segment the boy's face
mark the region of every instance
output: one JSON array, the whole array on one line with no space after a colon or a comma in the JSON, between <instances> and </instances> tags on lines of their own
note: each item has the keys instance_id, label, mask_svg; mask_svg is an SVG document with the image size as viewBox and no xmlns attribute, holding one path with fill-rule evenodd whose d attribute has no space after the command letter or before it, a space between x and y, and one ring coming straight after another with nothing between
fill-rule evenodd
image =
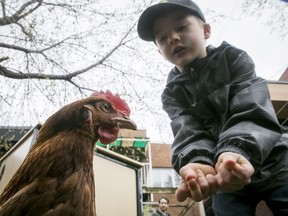
<instances>
[{"instance_id":1,"label":"boy's face","mask_svg":"<svg viewBox=\"0 0 288 216\"><path fill-rule=\"evenodd\" d=\"M153 29L155 37L155 42L162 56L167 60L178 68L181 73L184 66L196 59L205 57L207 55L206 50L206 39L208 39L210 35L210 25L201 21L201 20L184 10L172 10L165 13L156 19L153 26Z\"/></svg>"}]
</instances>

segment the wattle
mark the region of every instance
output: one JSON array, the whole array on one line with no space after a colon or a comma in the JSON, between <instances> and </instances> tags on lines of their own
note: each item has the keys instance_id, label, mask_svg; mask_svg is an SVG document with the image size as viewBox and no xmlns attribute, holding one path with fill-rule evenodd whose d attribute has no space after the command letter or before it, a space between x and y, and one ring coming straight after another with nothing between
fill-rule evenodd
<instances>
[{"instance_id":1,"label":"wattle","mask_svg":"<svg viewBox=\"0 0 288 216\"><path fill-rule=\"evenodd\" d=\"M98 132L100 137L99 139L102 144L108 144L114 141L118 138L119 127L115 126L113 127L99 127Z\"/></svg>"}]
</instances>

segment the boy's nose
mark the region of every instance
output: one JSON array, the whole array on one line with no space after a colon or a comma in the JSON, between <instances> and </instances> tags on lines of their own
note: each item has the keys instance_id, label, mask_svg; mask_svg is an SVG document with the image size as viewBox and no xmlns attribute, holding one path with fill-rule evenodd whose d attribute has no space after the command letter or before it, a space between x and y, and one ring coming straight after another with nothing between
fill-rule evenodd
<instances>
[{"instance_id":1,"label":"boy's nose","mask_svg":"<svg viewBox=\"0 0 288 216\"><path fill-rule=\"evenodd\" d=\"M179 35L175 32L171 32L170 35L169 40L169 44L173 44L174 42L178 42L180 40Z\"/></svg>"}]
</instances>

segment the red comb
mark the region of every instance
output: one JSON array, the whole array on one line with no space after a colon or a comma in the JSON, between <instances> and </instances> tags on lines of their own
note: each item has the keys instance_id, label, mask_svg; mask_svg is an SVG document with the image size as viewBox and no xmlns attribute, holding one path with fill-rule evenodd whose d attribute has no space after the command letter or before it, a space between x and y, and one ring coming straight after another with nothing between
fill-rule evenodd
<instances>
[{"instance_id":1,"label":"red comb","mask_svg":"<svg viewBox=\"0 0 288 216\"><path fill-rule=\"evenodd\" d=\"M110 90L108 90L105 92L101 90L102 91L95 91L90 95L93 96L100 96L106 99L119 111L123 114L129 117L131 112L129 107L125 100L121 99L119 95L120 94L117 94L113 95Z\"/></svg>"}]
</instances>

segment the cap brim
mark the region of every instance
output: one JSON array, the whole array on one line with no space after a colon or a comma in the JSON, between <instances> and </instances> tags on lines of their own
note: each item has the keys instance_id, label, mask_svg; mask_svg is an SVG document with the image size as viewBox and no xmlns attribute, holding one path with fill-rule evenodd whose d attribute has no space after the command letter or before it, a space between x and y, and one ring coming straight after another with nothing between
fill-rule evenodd
<instances>
[{"instance_id":1,"label":"cap brim","mask_svg":"<svg viewBox=\"0 0 288 216\"><path fill-rule=\"evenodd\" d=\"M184 6L176 5L178 4L168 3L170 4L165 3L162 3L158 4L151 6L145 10L142 14L139 19L137 28L138 34L140 38L146 41L154 41L153 29L153 25L156 18L162 13L168 10L179 8L185 8Z\"/></svg>"}]
</instances>

